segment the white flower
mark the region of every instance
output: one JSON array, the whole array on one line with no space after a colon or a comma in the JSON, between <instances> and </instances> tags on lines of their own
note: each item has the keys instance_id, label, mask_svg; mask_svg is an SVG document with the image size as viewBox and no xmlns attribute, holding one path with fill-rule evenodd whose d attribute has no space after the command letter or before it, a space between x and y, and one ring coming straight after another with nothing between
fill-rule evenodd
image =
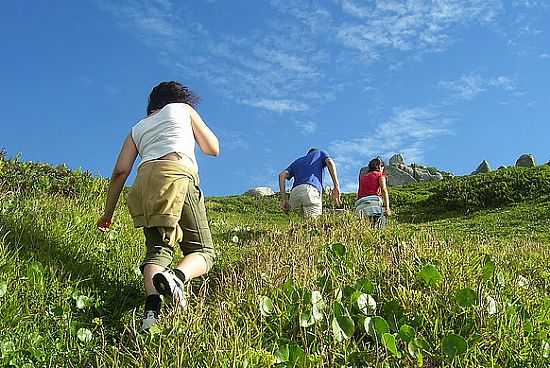
<instances>
[{"instance_id":1,"label":"white flower","mask_svg":"<svg viewBox=\"0 0 550 368\"><path fill-rule=\"evenodd\" d=\"M523 288L528 288L529 284L529 280L525 277L523 275L519 275L517 281L518 286L522 287Z\"/></svg>"},{"instance_id":2,"label":"white flower","mask_svg":"<svg viewBox=\"0 0 550 368\"><path fill-rule=\"evenodd\" d=\"M234 235L232 238L232 242L236 244L239 242L239 239L237 235Z\"/></svg>"},{"instance_id":3,"label":"white flower","mask_svg":"<svg viewBox=\"0 0 550 368\"><path fill-rule=\"evenodd\" d=\"M497 303L495 299L490 296L487 296L485 297L486 309L488 313L488 314L492 315L497 313Z\"/></svg>"}]
</instances>

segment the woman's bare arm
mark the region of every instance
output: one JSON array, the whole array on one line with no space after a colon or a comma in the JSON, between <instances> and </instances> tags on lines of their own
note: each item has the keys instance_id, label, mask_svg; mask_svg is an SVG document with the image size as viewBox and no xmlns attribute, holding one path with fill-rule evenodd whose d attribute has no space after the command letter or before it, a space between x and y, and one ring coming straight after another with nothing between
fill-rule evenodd
<instances>
[{"instance_id":1,"label":"woman's bare arm","mask_svg":"<svg viewBox=\"0 0 550 368\"><path fill-rule=\"evenodd\" d=\"M391 215L390 205L389 200L389 195L387 186L386 177L384 176L380 176L379 181L380 186L383 198L384 205L386 212L387 216Z\"/></svg>"},{"instance_id":2,"label":"woman's bare arm","mask_svg":"<svg viewBox=\"0 0 550 368\"><path fill-rule=\"evenodd\" d=\"M216 136L204 122L196 110L189 106L190 112L193 131L195 139L201 149L202 152L208 155L217 156L219 155L219 142Z\"/></svg>"},{"instance_id":3,"label":"woman's bare arm","mask_svg":"<svg viewBox=\"0 0 550 368\"><path fill-rule=\"evenodd\" d=\"M107 196L104 213L98 222L98 227L101 230L107 230L110 226L112 217L121 192L127 179L131 172L134 163L138 153L137 149L131 135L128 135L123 144L119 154L112 174Z\"/></svg>"}]
</instances>

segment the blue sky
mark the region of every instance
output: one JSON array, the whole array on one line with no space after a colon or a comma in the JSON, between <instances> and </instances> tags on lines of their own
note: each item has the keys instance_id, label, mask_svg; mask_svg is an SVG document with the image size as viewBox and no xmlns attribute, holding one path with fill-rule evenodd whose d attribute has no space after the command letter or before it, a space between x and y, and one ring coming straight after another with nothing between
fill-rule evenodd
<instances>
[{"instance_id":1,"label":"blue sky","mask_svg":"<svg viewBox=\"0 0 550 368\"><path fill-rule=\"evenodd\" d=\"M0 144L11 155L21 152L23 159L80 167L108 177L122 141L132 125L144 116L147 96L152 86L163 80L177 80L191 87L203 99L198 110L221 140L221 156L215 159L198 155L203 188L207 195L238 194L253 186L276 186L276 174L310 147L323 147L335 158L344 191L355 191L357 171L374 156L403 152L407 161L421 163L459 174L471 173L484 158L494 167L513 164L521 153L533 153L540 163L550 160L547 143L550 129L550 2L543 0L295 0L229 1L215 0L193 1L160 0L118 1L37 1L7 1L0 16L0 31L3 36L0 69L2 110Z\"/></svg>"}]
</instances>

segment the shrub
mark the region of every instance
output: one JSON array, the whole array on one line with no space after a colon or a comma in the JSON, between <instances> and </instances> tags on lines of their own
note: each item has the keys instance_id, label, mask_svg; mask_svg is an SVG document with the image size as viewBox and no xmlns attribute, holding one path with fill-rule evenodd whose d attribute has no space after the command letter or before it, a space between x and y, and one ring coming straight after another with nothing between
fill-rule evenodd
<instances>
[{"instance_id":1,"label":"shrub","mask_svg":"<svg viewBox=\"0 0 550 368\"><path fill-rule=\"evenodd\" d=\"M21 162L18 157L11 159L7 159L4 151L0 156L0 192L31 193L58 194L69 197L74 197L81 194L103 190L104 181L93 178L90 172L78 170L74 171L69 170L66 165L60 165L56 167L43 163L25 162Z\"/></svg>"},{"instance_id":2,"label":"shrub","mask_svg":"<svg viewBox=\"0 0 550 368\"><path fill-rule=\"evenodd\" d=\"M543 195L550 194L550 166L540 166L533 168L509 168L485 174L454 178L450 180L440 182L433 190L433 194L428 199L426 205L435 208L444 208L448 210L460 210L473 211L488 208L502 207L514 203L537 198Z\"/></svg>"}]
</instances>

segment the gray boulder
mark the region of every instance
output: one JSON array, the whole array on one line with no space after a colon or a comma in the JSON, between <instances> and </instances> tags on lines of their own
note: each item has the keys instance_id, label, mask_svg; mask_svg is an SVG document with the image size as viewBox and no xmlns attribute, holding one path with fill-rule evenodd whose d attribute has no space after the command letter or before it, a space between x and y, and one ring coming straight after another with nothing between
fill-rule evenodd
<instances>
[{"instance_id":1,"label":"gray boulder","mask_svg":"<svg viewBox=\"0 0 550 368\"><path fill-rule=\"evenodd\" d=\"M244 194L249 195L256 197L261 197L274 195L274 192L271 187L257 187L249 190Z\"/></svg>"},{"instance_id":2,"label":"gray boulder","mask_svg":"<svg viewBox=\"0 0 550 368\"><path fill-rule=\"evenodd\" d=\"M483 160L480 164L475 171L472 172L472 176L473 175L484 173L488 173L492 171L490 166L487 160Z\"/></svg>"},{"instance_id":3,"label":"gray boulder","mask_svg":"<svg viewBox=\"0 0 550 368\"><path fill-rule=\"evenodd\" d=\"M413 178L410 174L403 170L393 165L390 165L385 168L385 172L387 175L387 181L389 186L399 186L407 184L418 181Z\"/></svg>"},{"instance_id":4,"label":"gray boulder","mask_svg":"<svg viewBox=\"0 0 550 368\"><path fill-rule=\"evenodd\" d=\"M394 166L398 167L402 165L405 166L405 162L403 156L400 154L395 154L390 158L389 163L390 166Z\"/></svg>"},{"instance_id":5,"label":"gray boulder","mask_svg":"<svg viewBox=\"0 0 550 368\"><path fill-rule=\"evenodd\" d=\"M524 154L520 156L516 162L516 167L532 167L536 166L535 157L531 154Z\"/></svg>"},{"instance_id":6,"label":"gray boulder","mask_svg":"<svg viewBox=\"0 0 550 368\"><path fill-rule=\"evenodd\" d=\"M419 181L443 180L443 174L439 172L431 172L423 166L419 165L407 165L402 155L400 154L394 154L389 161L389 165L385 167L385 172L387 176L387 182L389 186L400 186ZM361 176L368 173L368 167L364 167L360 169L359 176Z\"/></svg>"}]
</instances>

